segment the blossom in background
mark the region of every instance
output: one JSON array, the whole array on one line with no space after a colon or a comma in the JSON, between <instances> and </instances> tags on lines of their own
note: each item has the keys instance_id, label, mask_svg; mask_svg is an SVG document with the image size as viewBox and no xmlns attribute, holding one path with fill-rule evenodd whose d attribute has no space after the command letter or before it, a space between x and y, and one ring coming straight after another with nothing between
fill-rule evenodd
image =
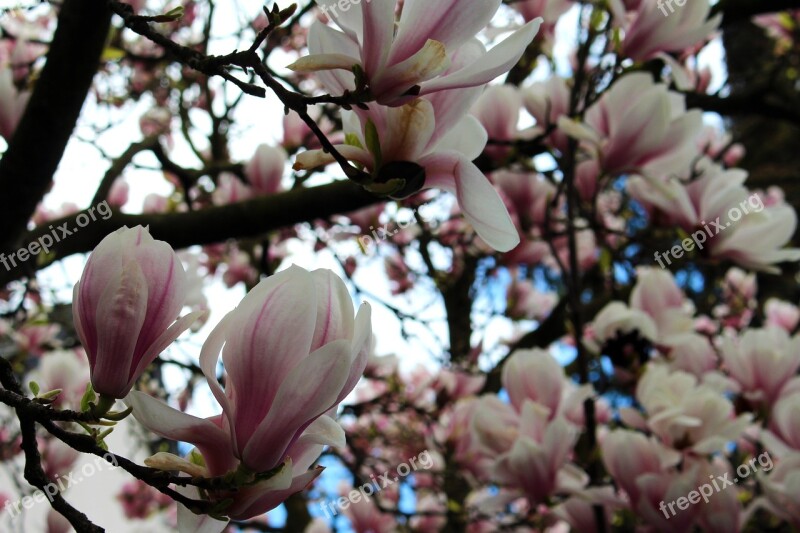
<instances>
[{"instance_id":1,"label":"blossom in background","mask_svg":"<svg viewBox=\"0 0 800 533\"><path fill-rule=\"evenodd\" d=\"M193 312L178 319L186 298L186 277L184 268L176 254L167 243L153 239L146 228L138 226L131 229L123 227L104 238L89 257L79 282L74 286L73 305L73 319L79 337L88 357L91 373L91 381L95 391L112 398L124 398L147 366L203 313Z\"/></svg>"},{"instance_id":2,"label":"blossom in background","mask_svg":"<svg viewBox=\"0 0 800 533\"><path fill-rule=\"evenodd\" d=\"M212 331L202 349L200 366L215 397L222 407L223 414L204 420L181 412L141 392L134 391L126 400L134 409L134 415L144 426L163 437L195 444L202 455L202 466L174 457L157 456L153 460L171 470L177 467L192 475L219 476L241 467L257 474L278 469L273 477L241 488L238 492L211 495L220 501L230 497L234 501L224 512L232 518L243 519L261 514L278 505L290 495L304 488L320 474L320 469L308 470L326 445L344 446L344 432L329 415L355 386L364 370L371 345L370 306L364 303L355 317L353 305L344 283L329 270L309 272L298 267L292 267L262 281ZM224 391L217 379L217 364L220 350L227 375Z\"/></svg>"},{"instance_id":3,"label":"blossom in background","mask_svg":"<svg viewBox=\"0 0 800 533\"><path fill-rule=\"evenodd\" d=\"M0 135L9 143L25 110L31 94L31 91L19 91L14 83L14 74L10 65L6 65L0 64Z\"/></svg>"},{"instance_id":4,"label":"blossom in background","mask_svg":"<svg viewBox=\"0 0 800 533\"><path fill-rule=\"evenodd\" d=\"M722 21L722 13L709 18L711 7L709 0L691 0L679 6L662 0L642 0L627 12L622 0L611 0L610 5L616 24L624 30L620 53L625 56L637 61L645 61L658 56L663 52L679 52L691 47L702 41L711 37Z\"/></svg>"},{"instance_id":5,"label":"blossom in background","mask_svg":"<svg viewBox=\"0 0 800 533\"><path fill-rule=\"evenodd\" d=\"M296 71L319 72L318 77L327 90L339 94L357 89L353 79L353 70L357 65L365 76L371 93L381 105L401 105L418 96L450 89L481 86L509 71L517 62L538 31L542 19L532 20L489 51L475 38L476 34L488 25L501 4L501 0L443 0L433 3L423 0L405 0L402 15L395 30L396 0L374 0L367 2L351 3L348 10L340 12L331 9L331 15L341 32L318 21L311 26L308 38L309 54L288 67ZM467 52L474 61L459 63L458 68L453 68L454 56Z\"/></svg>"},{"instance_id":6,"label":"blossom in background","mask_svg":"<svg viewBox=\"0 0 800 533\"><path fill-rule=\"evenodd\" d=\"M399 107L385 107L370 103L367 110L359 110L346 114L344 121L349 144L336 146L337 150L348 159L364 165L389 192L400 197L407 196L423 188L438 188L454 193L461 209L480 237L498 251L507 251L519 244L519 235L498 193L472 161L480 155L487 142L486 132L477 120L466 112L480 93L480 88L455 91L441 92ZM332 155L321 150L303 152L297 156L295 169L309 169L332 163Z\"/></svg>"},{"instance_id":7,"label":"blossom in background","mask_svg":"<svg viewBox=\"0 0 800 533\"><path fill-rule=\"evenodd\" d=\"M741 387L741 391L749 400L763 402L772 405L779 397L784 385L795 376L800 368L800 336L790 337L785 330L773 327L765 329L748 329L738 338L723 337L720 346L720 353L730 375Z\"/></svg>"},{"instance_id":8,"label":"blossom in background","mask_svg":"<svg viewBox=\"0 0 800 533\"><path fill-rule=\"evenodd\" d=\"M666 445L679 450L701 454L708 454L720 451L731 441L738 439L752 419L750 412L737 417L732 403L720 390L709 384L699 382L695 376L681 371L671 371L666 366L650 364L637 386L636 397L646 413L646 418L641 418L631 409L623 409L626 415L625 422L639 429L649 429Z\"/></svg>"},{"instance_id":9,"label":"blossom in background","mask_svg":"<svg viewBox=\"0 0 800 533\"><path fill-rule=\"evenodd\" d=\"M570 107L570 90L565 79L558 76L554 76L543 82L537 82L528 87L522 89L523 104L526 110L535 118L538 128L542 131L557 125L561 118L568 115ZM562 131L556 128L544 140L553 147L563 153L568 149L568 136Z\"/></svg>"},{"instance_id":10,"label":"blossom in background","mask_svg":"<svg viewBox=\"0 0 800 533\"><path fill-rule=\"evenodd\" d=\"M274 194L280 191L282 187L281 182L283 176L285 164L288 158L286 151L283 148L262 144L257 149L251 160L247 163L244 170L249 184L255 193L261 195L267 195Z\"/></svg>"},{"instance_id":11,"label":"blossom in background","mask_svg":"<svg viewBox=\"0 0 800 533\"><path fill-rule=\"evenodd\" d=\"M637 173L651 178L676 173L685 174L691 167L691 163L697 154L696 139L702 132L701 112L695 109L687 112L684 97L668 90L667 85L655 83L651 75L646 73L632 73L622 77L587 110L582 124L563 116L559 119L558 127L567 134L579 140L590 154L599 160L601 169L609 174Z\"/></svg>"},{"instance_id":12,"label":"blossom in background","mask_svg":"<svg viewBox=\"0 0 800 533\"><path fill-rule=\"evenodd\" d=\"M777 273L776 263L800 260L800 248L783 248L791 239L797 226L797 213L792 207L782 202L767 206L760 195L749 191L744 185L748 173L739 169L726 170L705 160L701 165L700 176L688 183L674 177L650 179L633 176L627 186L633 197L666 215L666 223L680 226L687 233L705 233L704 240L696 247L715 258L726 258L746 268Z\"/></svg>"}]
</instances>

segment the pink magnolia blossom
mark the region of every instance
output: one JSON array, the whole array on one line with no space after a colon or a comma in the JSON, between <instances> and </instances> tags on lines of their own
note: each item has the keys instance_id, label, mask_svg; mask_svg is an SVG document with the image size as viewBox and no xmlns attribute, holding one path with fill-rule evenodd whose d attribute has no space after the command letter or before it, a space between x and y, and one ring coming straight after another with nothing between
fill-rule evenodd
<instances>
[{"instance_id":1,"label":"pink magnolia blossom","mask_svg":"<svg viewBox=\"0 0 800 533\"><path fill-rule=\"evenodd\" d=\"M370 104L368 110L357 110L344 116L345 130L351 142L336 147L345 157L365 166L389 193L401 197L407 196L423 188L438 188L454 193L466 218L485 242L499 251L509 251L519 243L519 235L498 194L489 181L472 162L482 152L487 140L486 132L476 118L464 115L480 92L478 88L456 91L441 92L400 107L391 108ZM305 152L298 155L295 169L310 169L334 162L330 154L318 150Z\"/></svg>"},{"instance_id":2,"label":"pink magnolia blossom","mask_svg":"<svg viewBox=\"0 0 800 533\"><path fill-rule=\"evenodd\" d=\"M675 512L674 516L668 509L667 505L686 495L708 480L699 476L699 465L694 465L679 472L672 470L644 474L638 481L641 493L640 499L636 509L637 515L649 524L656 531L660 533L671 533L677 531L690 531L701 510L699 505L691 505L688 509L680 510L673 505Z\"/></svg>"},{"instance_id":3,"label":"pink magnolia blossom","mask_svg":"<svg viewBox=\"0 0 800 533\"><path fill-rule=\"evenodd\" d=\"M310 55L302 58L288 67L296 71L322 71L318 77L327 90L336 93L355 90L352 71L357 66L365 73L371 93L380 104L400 105L415 97L450 89L482 86L508 71L520 58L539 30L541 19L531 21L488 52L474 36L488 24L501 4L501 0L443 0L434 4L424 0L406 0L395 32L396 0L374 0L367 2L351 3L347 10L330 9L331 16L341 31L332 28L316 21L309 30L308 43ZM453 69L454 54L469 53L474 59Z\"/></svg>"},{"instance_id":4,"label":"pink magnolia blossom","mask_svg":"<svg viewBox=\"0 0 800 533\"><path fill-rule=\"evenodd\" d=\"M68 519L54 509L52 509L47 513L46 526L46 533L69 533L73 531L73 529Z\"/></svg>"},{"instance_id":5,"label":"pink magnolia blossom","mask_svg":"<svg viewBox=\"0 0 800 533\"><path fill-rule=\"evenodd\" d=\"M663 365L651 364L637 385L636 397L647 413L647 427L667 445L682 450L687 449L699 454L713 453L722 450L729 442L738 438L750 422L753 415L747 413L737 417L732 403L721 391L705 383L700 384L695 376L679 371L671 371Z\"/></svg>"},{"instance_id":6,"label":"pink magnolia blossom","mask_svg":"<svg viewBox=\"0 0 800 533\"><path fill-rule=\"evenodd\" d=\"M800 378L795 378L786 385L781 396L774 406L772 412L769 430L765 430L765 446L778 455L785 455L790 452L800 452Z\"/></svg>"},{"instance_id":7,"label":"pink magnolia blossom","mask_svg":"<svg viewBox=\"0 0 800 533\"><path fill-rule=\"evenodd\" d=\"M697 152L695 139L702 132L701 115L699 110L686 111L684 97L668 90L666 85L655 83L649 73L634 73L623 76L587 110L583 123L577 123L566 117L561 117L558 127L567 134L584 142L584 146L599 159L601 168L609 175L636 172L646 176L657 177L675 172L686 173Z\"/></svg>"},{"instance_id":8,"label":"pink magnolia blossom","mask_svg":"<svg viewBox=\"0 0 800 533\"><path fill-rule=\"evenodd\" d=\"M653 438L649 438L638 432L627 430L614 430L604 437L601 443L601 448L604 465L619 487L623 489L630 499L631 507L636 510L643 495L640 483L644 474L656 474L676 465L680 460L680 454L666 447Z\"/></svg>"},{"instance_id":9,"label":"pink magnolia blossom","mask_svg":"<svg viewBox=\"0 0 800 533\"><path fill-rule=\"evenodd\" d=\"M507 298L508 306L505 312L513 319L521 320L525 319L542 320L548 316L558 302L558 296L554 293L539 292L529 280L516 280L509 285L507 292Z\"/></svg>"},{"instance_id":10,"label":"pink magnolia blossom","mask_svg":"<svg viewBox=\"0 0 800 533\"><path fill-rule=\"evenodd\" d=\"M522 408L518 434L510 450L498 457L493 469L493 479L500 484L518 489L533 503L543 502L560 485L569 483L584 484L582 471L567 463L572 448L578 436L577 429L561 416L548 421L549 415L547 408L526 400ZM576 477L576 481L570 480L570 476Z\"/></svg>"},{"instance_id":11,"label":"pink magnolia blossom","mask_svg":"<svg viewBox=\"0 0 800 533\"><path fill-rule=\"evenodd\" d=\"M572 0L520 0L510 5L520 12L526 21L531 21L541 17L543 20L543 32L549 36L552 36L558 19L570 9L574 4Z\"/></svg>"},{"instance_id":12,"label":"pink magnolia blossom","mask_svg":"<svg viewBox=\"0 0 800 533\"><path fill-rule=\"evenodd\" d=\"M56 438L50 438L38 441L42 460L42 466L46 476L51 479L68 474L80 457L80 453L68 445Z\"/></svg>"},{"instance_id":13,"label":"pink magnolia blossom","mask_svg":"<svg viewBox=\"0 0 800 533\"><path fill-rule=\"evenodd\" d=\"M262 144L257 148L256 152L245 168L245 174L250 185L256 194L265 195L274 194L282 189L281 182L284 171L284 166L288 158L287 154L283 148Z\"/></svg>"},{"instance_id":14,"label":"pink magnolia blossom","mask_svg":"<svg viewBox=\"0 0 800 533\"><path fill-rule=\"evenodd\" d=\"M520 92L515 86L507 85L493 85L488 87L475 104L471 111L485 129L491 141L509 142L521 139L530 138L538 132L535 128L523 132L518 129L518 125L522 104L522 98ZM512 152L512 147L489 145L485 151L488 156L495 160L502 161Z\"/></svg>"},{"instance_id":15,"label":"pink magnolia blossom","mask_svg":"<svg viewBox=\"0 0 800 533\"><path fill-rule=\"evenodd\" d=\"M292 267L262 281L212 331L201 350L200 365L214 395L222 407L223 414L202 420L173 409L151 397L139 392L132 393L127 400L134 409L134 416L146 427L163 437L194 443L201 453L205 464L203 475L219 476L242 465L252 472L265 472L280 467L276 476L231 495L217 495L221 500L231 496L235 502L225 511L230 517L243 519L264 513L309 484L321 471L308 469L319 455L324 444L344 446L344 434L340 426L328 416L354 387L364 371L371 344L370 307L363 303L355 319L352 302L343 282L330 271L320 270L309 272L298 267ZM216 368L220 351L227 374L225 390L218 384Z\"/></svg>"},{"instance_id":16,"label":"pink magnolia blossom","mask_svg":"<svg viewBox=\"0 0 800 533\"><path fill-rule=\"evenodd\" d=\"M42 392L58 389L63 390L55 400L53 405L64 408L77 408L89 382L89 368L86 362L86 356L82 349L76 350L59 350L45 353L40 360L37 370L31 375L32 379L38 383Z\"/></svg>"},{"instance_id":17,"label":"pink magnolia blossom","mask_svg":"<svg viewBox=\"0 0 800 533\"><path fill-rule=\"evenodd\" d=\"M727 369L731 376L740 386L746 398L755 401L763 401L772 406L778 398L783 388L800 368L800 336L791 338L785 330L773 327L765 329L748 329L739 339L723 338L720 345L720 353Z\"/></svg>"},{"instance_id":18,"label":"pink magnolia blossom","mask_svg":"<svg viewBox=\"0 0 800 533\"><path fill-rule=\"evenodd\" d=\"M176 254L167 243L153 239L146 228L139 226L132 229L124 227L109 235L97 246L87 262L80 280L74 287L73 306L73 318L77 332L88 357L94 389L99 393L114 398L124 398L147 366L200 316L201 312L194 312L176 320L184 304L186 294L186 278L184 269Z\"/></svg>"},{"instance_id":19,"label":"pink magnolia blossom","mask_svg":"<svg viewBox=\"0 0 800 533\"><path fill-rule=\"evenodd\" d=\"M9 143L25 110L30 96L30 91L18 91L14 83L13 74L12 69L8 66L0 65L0 135Z\"/></svg>"},{"instance_id":20,"label":"pink magnolia blossom","mask_svg":"<svg viewBox=\"0 0 800 533\"><path fill-rule=\"evenodd\" d=\"M129 197L129 191L130 187L128 183L125 179L120 178L115 180L108 194L108 204L119 209L127 204Z\"/></svg>"},{"instance_id":21,"label":"pink magnolia blossom","mask_svg":"<svg viewBox=\"0 0 800 533\"><path fill-rule=\"evenodd\" d=\"M793 208L785 204L766 206L760 195L748 191L744 184L748 174L740 169L725 170L717 165L707 163L702 170L701 176L689 183L673 178L656 181L634 177L629 182L628 189L632 196L655 207L666 215L667 223L676 224L689 233L698 234L696 241L701 241L700 233L705 233L704 238L697 248L716 258L727 258L747 268L772 272L778 272L775 263L800 260L800 249L783 247L790 241L797 225L797 214Z\"/></svg>"},{"instance_id":22,"label":"pink magnolia blossom","mask_svg":"<svg viewBox=\"0 0 800 533\"><path fill-rule=\"evenodd\" d=\"M550 203L556 192L556 187L543 177L532 173L499 171L492 174L492 180L495 185L508 200L510 214L523 232L527 232L532 227L543 227L547 219L547 211L550 207Z\"/></svg>"},{"instance_id":23,"label":"pink magnolia blossom","mask_svg":"<svg viewBox=\"0 0 800 533\"><path fill-rule=\"evenodd\" d=\"M563 411L563 394L567 392L566 379L563 368L548 351L537 349L532 350L517 350L504 365L502 373L502 383L508 393L511 403L517 411L521 412L526 401L533 402L547 409L550 420Z\"/></svg>"},{"instance_id":24,"label":"pink magnolia blossom","mask_svg":"<svg viewBox=\"0 0 800 533\"><path fill-rule=\"evenodd\" d=\"M568 115L570 106L570 90L565 79L554 75L546 81L535 83L522 90L523 102L526 109L535 119L538 127L543 130L556 126L561 118ZM563 153L568 149L568 137L563 131L556 129L545 139L551 146Z\"/></svg>"},{"instance_id":25,"label":"pink magnolia blossom","mask_svg":"<svg viewBox=\"0 0 800 533\"><path fill-rule=\"evenodd\" d=\"M238 283L243 282L247 284L253 284L258 278L258 271L253 267L250 255L237 248L230 250L226 264L226 269L223 275L223 281L228 288L234 287Z\"/></svg>"},{"instance_id":26,"label":"pink magnolia blossom","mask_svg":"<svg viewBox=\"0 0 800 533\"><path fill-rule=\"evenodd\" d=\"M797 327L800 322L800 308L788 302L772 298L767 300L764 310L766 317L766 324L781 328L788 332L793 332Z\"/></svg>"},{"instance_id":27,"label":"pink magnolia blossom","mask_svg":"<svg viewBox=\"0 0 800 533\"><path fill-rule=\"evenodd\" d=\"M224 173L219 176L217 185L212 194L212 198L215 205L227 205L247 200L253 197L254 193L252 188L246 184L235 175L228 173Z\"/></svg>"},{"instance_id":28,"label":"pink magnolia blossom","mask_svg":"<svg viewBox=\"0 0 800 533\"><path fill-rule=\"evenodd\" d=\"M767 473L760 470L757 475L764 491L764 498L757 501L757 506L762 506L772 513L784 519L795 528L800 528L800 503L797 497L800 492L800 453L796 453L778 462L773 471Z\"/></svg>"},{"instance_id":29,"label":"pink magnolia blossom","mask_svg":"<svg viewBox=\"0 0 800 533\"><path fill-rule=\"evenodd\" d=\"M396 531L398 526L397 522L392 514L381 512L372 500L366 499L360 499L357 501L351 501L347 508L343 510L343 514L347 516L355 533L392 533Z\"/></svg>"},{"instance_id":30,"label":"pink magnolia blossom","mask_svg":"<svg viewBox=\"0 0 800 533\"><path fill-rule=\"evenodd\" d=\"M650 316L645 313L630 308L622 302L615 301L606 305L596 316L592 325L592 342L596 344L595 348L599 350L606 342L622 335L636 333L641 337L654 342L657 338L658 332L656 324Z\"/></svg>"},{"instance_id":31,"label":"pink magnolia blossom","mask_svg":"<svg viewBox=\"0 0 800 533\"><path fill-rule=\"evenodd\" d=\"M679 340L681 336L688 334L693 330L693 307L677 284L671 272L660 269L643 267L636 270L638 277L630 298L630 308L640 311L653 319L657 329L657 341L662 344L670 345Z\"/></svg>"},{"instance_id":32,"label":"pink magnolia blossom","mask_svg":"<svg viewBox=\"0 0 800 533\"><path fill-rule=\"evenodd\" d=\"M58 324L46 324L28 323L19 328L18 331L12 333L12 337L18 345L19 349L37 357L42 355L47 351L48 347L54 347L59 345L57 338L61 328Z\"/></svg>"},{"instance_id":33,"label":"pink magnolia blossom","mask_svg":"<svg viewBox=\"0 0 800 533\"><path fill-rule=\"evenodd\" d=\"M627 15L621 0L611 0L612 11L625 32L622 42L621 54L637 61L645 61L653 58L662 52L679 52L711 37L722 21L722 14L718 14L709 19L711 7L709 0L691 0L682 5L678 5L674 2L661 2L657 0L643 0Z\"/></svg>"}]
</instances>

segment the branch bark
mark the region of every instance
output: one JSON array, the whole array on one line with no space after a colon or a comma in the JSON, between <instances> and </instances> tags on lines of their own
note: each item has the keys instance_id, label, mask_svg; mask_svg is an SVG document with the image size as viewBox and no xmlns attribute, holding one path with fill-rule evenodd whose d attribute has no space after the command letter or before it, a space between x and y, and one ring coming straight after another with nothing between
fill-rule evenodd
<instances>
[{"instance_id":1,"label":"branch bark","mask_svg":"<svg viewBox=\"0 0 800 533\"><path fill-rule=\"evenodd\" d=\"M771 13L800 8L800 1L796 0L722 0L712 8L712 14L723 13L723 25L727 25L744 20L746 20L761 14Z\"/></svg>"},{"instance_id":2,"label":"branch bark","mask_svg":"<svg viewBox=\"0 0 800 533\"><path fill-rule=\"evenodd\" d=\"M58 20L58 25L41 74L22 118L0 162L0 215L0 251L9 250L23 233L39 202L47 191L72 133L93 80L109 31L111 14L104 2L85 0L64 0Z\"/></svg>"},{"instance_id":3,"label":"branch bark","mask_svg":"<svg viewBox=\"0 0 800 533\"><path fill-rule=\"evenodd\" d=\"M64 227L73 233L54 245L46 257L18 264L9 270L0 269L0 285L29 275L53 262L73 254L89 252L108 234L124 226L132 227L137 225L148 226L152 235L157 239L166 241L176 249L197 245L213 244L234 238L252 237L296 224L354 211L385 200L369 193L349 180L307 189L297 189L277 195L262 197L244 202L187 213L132 215L116 212L106 220L98 219L77 230L75 221L81 214L67 217L39 227L25 235L22 240L24 248L42 237L53 234L53 228ZM83 214L89 217L89 210L84 210ZM63 233L57 230L56 235Z\"/></svg>"}]
</instances>

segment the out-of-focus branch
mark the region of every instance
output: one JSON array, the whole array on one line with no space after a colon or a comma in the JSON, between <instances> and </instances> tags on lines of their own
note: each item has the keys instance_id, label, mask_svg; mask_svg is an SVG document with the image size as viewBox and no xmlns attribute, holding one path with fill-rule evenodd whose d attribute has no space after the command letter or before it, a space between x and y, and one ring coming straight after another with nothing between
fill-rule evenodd
<instances>
[{"instance_id":1,"label":"out-of-focus branch","mask_svg":"<svg viewBox=\"0 0 800 533\"><path fill-rule=\"evenodd\" d=\"M98 219L75 232L75 216L69 216L39 227L25 235L22 240L25 246L52 232L49 226L62 227L73 230L73 234L65 237L52 247L46 261L30 260L10 270L0 269L0 285L33 273L46 265L70 255L91 251L106 235L124 226L132 227L138 225L149 226L151 234L158 239L166 241L177 249L198 245L218 243L229 239L258 236L270 231L317 219L354 211L385 200L369 193L351 181L339 181L327 185L306 189L298 189L276 195L262 197L239 203L187 213L132 215L116 212L106 220Z\"/></svg>"},{"instance_id":2,"label":"out-of-focus branch","mask_svg":"<svg viewBox=\"0 0 800 533\"><path fill-rule=\"evenodd\" d=\"M793 9L800 9L800 0L720 0L712 9L712 14L723 13L723 25L728 25L739 21L746 20L755 16L762 14L778 12Z\"/></svg>"},{"instance_id":3,"label":"out-of-focus branch","mask_svg":"<svg viewBox=\"0 0 800 533\"><path fill-rule=\"evenodd\" d=\"M157 141L157 137L153 136L147 138L140 142L130 145L117 159L113 161L103 178L92 201L92 205L96 205L106 200L115 180L120 176L136 155L154 147Z\"/></svg>"},{"instance_id":4,"label":"out-of-focus branch","mask_svg":"<svg viewBox=\"0 0 800 533\"><path fill-rule=\"evenodd\" d=\"M87 516L73 507L57 491L52 497L46 488L53 483L47 477L42 467L36 434L35 419L31 416L26 408L18 407L16 410L19 421L22 440L21 446L25 457L24 477L31 485L48 494L52 507L64 516L78 532L99 533L105 531L91 522ZM7 392L14 395L22 395L22 390L12 371L11 365L3 358L0 365L0 382Z\"/></svg>"},{"instance_id":5,"label":"out-of-focus branch","mask_svg":"<svg viewBox=\"0 0 800 533\"><path fill-rule=\"evenodd\" d=\"M687 107L694 107L728 116L737 115L759 115L769 118L786 121L796 125L800 125L800 113L796 105L783 105L777 102L769 101L769 97L763 93L751 90L741 94L724 97L694 93L686 93Z\"/></svg>"},{"instance_id":6,"label":"out-of-focus branch","mask_svg":"<svg viewBox=\"0 0 800 533\"><path fill-rule=\"evenodd\" d=\"M96 72L109 30L111 14L104 3L85 0L65 0L62 5L55 34L47 56L47 60L19 124L0 163L0 229L0 251L8 251L24 231L39 202L47 191L71 135Z\"/></svg>"}]
</instances>

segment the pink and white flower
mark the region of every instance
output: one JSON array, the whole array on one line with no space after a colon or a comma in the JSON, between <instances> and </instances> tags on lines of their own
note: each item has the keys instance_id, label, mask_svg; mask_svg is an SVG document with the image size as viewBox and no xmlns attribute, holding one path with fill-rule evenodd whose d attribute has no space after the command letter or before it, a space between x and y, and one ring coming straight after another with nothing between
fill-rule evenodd
<instances>
[{"instance_id":1,"label":"pink and white flower","mask_svg":"<svg viewBox=\"0 0 800 533\"><path fill-rule=\"evenodd\" d=\"M501 4L501 0L444 0L434 3L423 0L405 0L398 24L395 15L398 0L374 0L349 4L348 10L329 10L340 31L317 21L311 26L308 38L309 54L288 67L296 71L316 71L320 80L327 90L338 94L356 89L352 72L356 66L365 74L370 92L381 105L401 105L416 97L450 89L482 86L510 70L517 62L538 31L542 19L532 20L489 51L474 36L489 23ZM460 63L454 59L455 54L469 54L474 60ZM453 63L459 63L458 68L452 68Z\"/></svg>"},{"instance_id":2,"label":"pink and white flower","mask_svg":"<svg viewBox=\"0 0 800 533\"><path fill-rule=\"evenodd\" d=\"M225 511L229 517L243 519L264 513L307 485L320 474L320 470L308 470L326 445L344 446L344 432L329 415L354 387L363 373L371 345L370 306L364 303L355 317L352 301L344 283L329 270L309 272L298 267L292 267L262 281L211 332L201 351L200 365L214 396L222 407L222 414L205 420L180 412L141 392L134 392L126 400L134 409L134 416L147 428L163 437L196 444L205 464L202 475L220 476L241 466L252 472L265 472L278 469L276 476L231 494L215 495L221 500L231 497L234 503ZM217 381L217 366L220 350L227 375L225 389ZM170 458L171 469L180 459Z\"/></svg>"},{"instance_id":3,"label":"pink and white flower","mask_svg":"<svg viewBox=\"0 0 800 533\"><path fill-rule=\"evenodd\" d=\"M167 243L153 239L146 228L138 226L132 229L124 227L109 235L97 246L87 262L80 280L74 287L73 306L73 318L78 335L87 354L91 371L91 380L96 392L114 398L124 398L147 366L203 313L194 312L178 319L186 297L186 273L178 257Z\"/></svg>"}]
</instances>

